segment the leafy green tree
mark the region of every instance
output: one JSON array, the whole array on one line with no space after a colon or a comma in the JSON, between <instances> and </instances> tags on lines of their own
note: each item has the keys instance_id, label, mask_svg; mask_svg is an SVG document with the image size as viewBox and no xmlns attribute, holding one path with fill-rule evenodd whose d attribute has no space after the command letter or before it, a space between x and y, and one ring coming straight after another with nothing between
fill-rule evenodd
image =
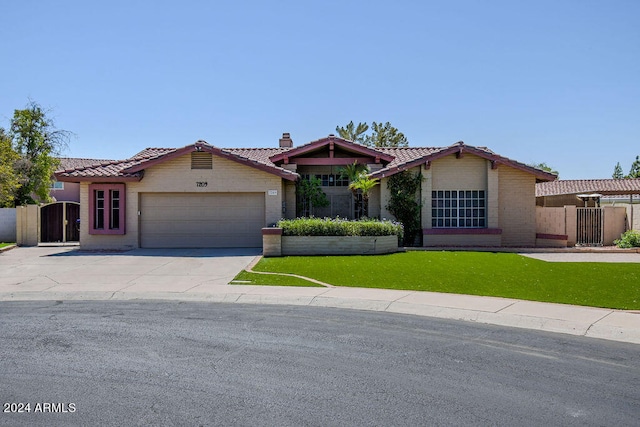
<instances>
[{"instance_id":1,"label":"leafy green tree","mask_svg":"<svg viewBox=\"0 0 640 427\"><path fill-rule=\"evenodd\" d=\"M19 159L16 163L15 170L18 176L20 186L16 189L14 201L15 205L20 205L38 202L45 202L50 200L49 192L53 174L58 164L56 157L67 145L70 132L56 129L54 121L46 116L48 112L44 110L36 103L31 101L25 109L15 110L11 123L9 135L12 141L15 152L19 155Z\"/></svg>"},{"instance_id":2,"label":"leafy green tree","mask_svg":"<svg viewBox=\"0 0 640 427\"><path fill-rule=\"evenodd\" d=\"M405 135L396 128L391 125L390 122L382 123L372 122L371 131L370 135L366 133L369 127L366 123L359 123L356 127L352 121L344 127L337 126L336 129L340 137L353 141L360 144L372 147L404 147L408 146L408 141Z\"/></svg>"},{"instance_id":3,"label":"leafy green tree","mask_svg":"<svg viewBox=\"0 0 640 427\"><path fill-rule=\"evenodd\" d=\"M369 176L367 171L362 171L357 177L356 179L349 184L349 188L353 191L359 191L362 195L363 205L362 212L362 216L367 217L369 216L369 202L370 192L379 182L379 178L372 178Z\"/></svg>"},{"instance_id":4,"label":"leafy green tree","mask_svg":"<svg viewBox=\"0 0 640 427\"><path fill-rule=\"evenodd\" d=\"M640 156L636 156L636 158L634 162L633 161L629 174L625 177L628 178L640 178Z\"/></svg>"},{"instance_id":5,"label":"leafy green tree","mask_svg":"<svg viewBox=\"0 0 640 427\"><path fill-rule=\"evenodd\" d=\"M19 157L13 148L11 138L6 134L4 129L0 127L0 207L14 207L15 194L20 184L16 172L15 167Z\"/></svg>"},{"instance_id":6,"label":"leafy green tree","mask_svg":"<svg viewBox=\"0 0 640 427\"><path fill-rule=\"evenodd\" d=\"M548 172L554 174L559 178L559 172L557 171L552 167L548 165L544 162L540 163L535 163L529 164L529 166Z\"/></svg>"},{"instance_id":7,"label":"leafy green tree","mask_svg":"<svg viewBox=\"0 0 640 427\"><path fill-rule=\"evenodd\" d=\"M618 162L615 167L612 176L613 179L622 179L624 178L624 174L623 173L622 168L619 162Z\"/></svg>"},{"instance_id":8,"label":"leafy green tree","mask_svg":"<svg viewBox=\"0 0 640 427\"><path fill-rule=\"evenodd\" d=\"M350 121L345 127L341 127L337 126L336 130L341 138L345 139L361 144L365 144L365 133L370 127L365 123L359 123L356 128L353 121Z\"/></svg>"},{"instance_id":9,"label":"leafy green tree","mask_svg":"<svg viewBox=\"0 0 640 427\"><path fill-rule=\"evenodd\" d=\"M373 147L408 147L408 141L405 135L396 128L392 126L388 121L385 124L373 122L372 127L373 133L365 138L365 145Z\"/></svg>"},{"instance_id":10,"label":"leafy green tree","mask_svg":"<svg viewBox=\"0 0 640 427\"><path fill-rule=\"evenodd\" d=\"M415 174L409 171L404 171L393 175L389 178L387 186L390 192L390 199L385 208L404 226L404 245L409 246L413 245L421 230L421 214L422 202L420 198L420 190L423 177L421 173Z\"/></svg>"},{"instance_id":11,"label":"leafy green tree","mask_svg":"<svg viewBox=\"0 0 640 427\"><path fill-rule=\"evenodd\" d=\"M314 176L312 176L308 179L299 179L296 185L297 207L297 216L302 217L310 216L313 207L325 207L330 204L329 200L321 188L321 180Z\"/></svg>"}]
</instances>

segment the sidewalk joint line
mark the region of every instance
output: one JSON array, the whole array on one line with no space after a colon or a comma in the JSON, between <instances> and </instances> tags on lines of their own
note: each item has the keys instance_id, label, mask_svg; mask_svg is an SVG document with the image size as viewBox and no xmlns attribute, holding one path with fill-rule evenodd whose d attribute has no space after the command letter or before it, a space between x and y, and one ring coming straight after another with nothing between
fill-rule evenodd
<instances>
[{"instance_id":1,"label":"sidewalk joint line","mask_svg":"<svg viewBox=\"0 0 640 427\"><path fill-rule=\"evenodd\" d=\"M511 307L517 303L519 301L515 301L510 304L494 312L495 314L499 313L504 310Z\"/></svg>"}]
</instances>

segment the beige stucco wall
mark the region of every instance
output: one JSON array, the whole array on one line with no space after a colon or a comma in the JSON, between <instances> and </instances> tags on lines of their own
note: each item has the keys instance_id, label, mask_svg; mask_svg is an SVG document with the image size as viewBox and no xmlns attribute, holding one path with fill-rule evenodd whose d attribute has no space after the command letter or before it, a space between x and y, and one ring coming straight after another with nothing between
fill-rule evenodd
<instances>
[{"instance_id":1,"label":"beige stucco wall","mask_svg":"<svg viewBox=\"0 0 640 427\"><path fill-rule=\"evenodd\" d=\"M603 245L608 246L613 244L614 240L619 239L622 233L626 232L626 211L625 207L617 206L607 206L603 208Z\"/></svg>"},{"instance_id":2,"label":"beige stucco wall","mask_svg":"<svg viewBox=\"0 0 640 427\"><path fill-rule=\"evenodd\" d=\"M536 240L535 177L528 173L509 167L501 165L499 177L499 226L502 230L502 246L535 246Z\"/></svg>"},{"instance_id":3,"label":"beige stucco wall","mask_svg":"<svg viewBox=\"0 0 640 427\"><path fill-rule=\"evenodd\" d=\"M294 219L296 216L296 185L294 181L283 180L283 186L285 205L285 211L283 217L289 219Z\"/></svg>"},{"instance_id":4,"label":"beige stucco wall","mask_svg":"<svg viewBox=\"0 0 640 427\"><path fill-rule=\"evenodd\" d=\"M616 201L615 204L604 204L603 202L603 207L609 206L624 207L626 211L626 228L629 229L640 230L640 203L637 203L637 199L633 205L629 203L619 202Z\"/></svg>"},{"instance_id":5,"label":"beige stucco wall","mask_svg":"<svg viewBox=\"0 0 640 427\"><path fill-rule=\"evenodd\" d=\"M454 155L450 155L432 162L431 169L433 182L432 186L434 190L458 190L462 189L469 190L487 190L487 176L486 169L487 160L473 155L465 155L461 158L458 158Z\"/></svg>"},{"instance_id":6,"label":"beige stucco wall","mask_svg":"<svg viewBox=\"0 0 640 427\"><path fill-rule=\"evenodd\" d=\"M380 211L379 215L381 219L395 219L395 217L387 210L386 206L388 205L390 198L390 193L388 189L388 178L380 178L380 184L378 185L379 191L379 195Z\"/></svg>"},{"instance_id":7,"label":"beige stucco wall","mask_svg":"<svg viewBox=\"0 0 640 427\"><path fill-rule=\"evenodd\" d=\"M432 215L431 208L432 191L443 190L485 190L487 200L486 204L487 228L499 228L499 201L500 173L503 167L492 169L491 162L478 156L468 155L458 158L454 154L434 161L429 169L423 168L423 174L425 178L422 188L423 203L422 218L423 228L431 228ZM423 246L498 246L502 244L501 234L480 234L478 235L423 235Z\"/></svg>"},{"instance_id":8,"label":"beige stucco wall","mask_svg":"<svg viewBox=\"0 0 640 427\"><path fill-rule=\"evenodd\" d=\"M432 217L431 207L432 191L441 190L485 190L487 199L487 228L502 229L502 234L448 235L424 235L422 243L426 246L458 246L462 245L495 246L535 246L536 222L535 185L535 177L528 173L503 165L493 169L490 161L477 156L465 155L461 158L451 155L432 162L428 169L424 165L411 171L415 173L420 169L423 176L421 195L423 205L421 219L423 229L430 229ZM382 178L380 187L381 218L394 218L385 208L389 201L389 192L387 188L388 178Z\"/></svg>"},{"instance_id":9,"label":"beige stucco wall","mask_svg":"<svg viewBox=\"0 0 640 427\"><path fill-rule=\"evenodd\" d=\"M296 255L347 255L360 254L364 255L383 254L397 252L398 248L398 238L395 236L282 236L281 241L281 253L283 256Z\"/></svg>"},{"instance_id":10,"label":"beige stucco wall","mask_svg":"<svg viewBox=\"0 0 640 427\"><path fill-rule=\"evenodd\" d=\"M566 223L565 218L566 216L564 207L543 207L537 206L536 211L536 233L545 234L566 235Z\"/></svg>"},{"instance_id":11,"label":"beige stucco wall","mask_svg":"<svg viewBox=\"0 0 640 427\"><path fill-rule=\"evenodd\" d=\"M265 226L277 222L282 216L283 185L281 177L213 155L213 170L191 170L191 158L189 154L151 167L145 171L143 179L139 182L126 182L126 235L88 235L89 215L88 211L89 201L89 183L81 183L81 205L87 208L81 209L81 247L88 249L96 248L105 249L131 249L139 246L139 194L147 192L177 192L200 193L225 192L263 192L265 196ZM207 187L196 187L196 182L207 181ZM268 195L268 190L276 190L278 195Z\"/></svg>"},{"instance_id":12,"label":"beige stucco wall","mask_svg":"<svg viewBox=\"0 0 640 427\"><path fill-rule=\"evenodd\" d=\"M37 246L39 242L40 214L39 205L26 205L24 206L20 206L16 208L16 243L21 246Z\"/></svg>"}]
</instances>

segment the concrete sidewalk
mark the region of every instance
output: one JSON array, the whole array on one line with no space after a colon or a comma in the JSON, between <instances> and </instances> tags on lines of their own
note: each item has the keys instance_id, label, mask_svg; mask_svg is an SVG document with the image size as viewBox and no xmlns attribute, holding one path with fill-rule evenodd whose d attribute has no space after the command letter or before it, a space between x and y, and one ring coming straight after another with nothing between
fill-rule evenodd
<instances>
[{"instance_id":1,"label":"concrete sidewalk","mask_svg":"<svg viewBox=\"0 0 640 427\"><path fill-rule=\"evenodd\" d=\"M640 344L640 311L626 311L515 300L511 299L426 292L360 288L309 288L242 285L228 285L236 273L247 266L257 255L256 251L230 250L136 250L118 254L108 253L81 253L69 248L20 248L0 254L0 301L37 300L133 300L154 299L259 304L282 304L333 307L419 315L547 331Z\"/></svg>"}]
</instances>

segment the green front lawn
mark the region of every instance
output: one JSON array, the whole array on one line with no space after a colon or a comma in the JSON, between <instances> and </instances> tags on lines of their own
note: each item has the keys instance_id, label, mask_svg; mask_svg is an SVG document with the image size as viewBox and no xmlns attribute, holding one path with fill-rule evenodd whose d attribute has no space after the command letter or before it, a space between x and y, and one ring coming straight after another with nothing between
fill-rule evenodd
<instances>
[{"instance_id":1,"label":"green front lawn","mask_svg":"<svg viewBox=\"0 0 640 427\"><path fill-rule=\"evenodd\" d=\"M415 290L503 297L519 299L621 309L640 309L640 264L600 263L549 263L510 253L460 252L416 252L376 256L341 256L264 258L254 267L254 271L262 271L298 274L338 286ZM262 284L274 284L275 279L265 275L260 278ZM286 276L278 276L280 284L292 284ZM253 280L249 275L237 280Z\"/></svg>"},{"instance_id":2,"label":"green front lawn","mask_svg":"<svg viewBox=\"0 0 640 427\"><path fill-rule=\"evenodd\" d=\"M16 244L14 243L1 243L0 241L0 248L6 247L9 246Z\"/></svg>"},{"instance_id":3,"label":"green front lawn","mask_svg":"<svg viewBox=\"0 0 640 427\"><path fill-rule=\"evenodd\" d=\"M257 285L280 286L318 287L325 287L319 284L295 277L269 274L270 275L241 271L230 284L239 285L246 284Z\"/></svg>"}]
</instances>

